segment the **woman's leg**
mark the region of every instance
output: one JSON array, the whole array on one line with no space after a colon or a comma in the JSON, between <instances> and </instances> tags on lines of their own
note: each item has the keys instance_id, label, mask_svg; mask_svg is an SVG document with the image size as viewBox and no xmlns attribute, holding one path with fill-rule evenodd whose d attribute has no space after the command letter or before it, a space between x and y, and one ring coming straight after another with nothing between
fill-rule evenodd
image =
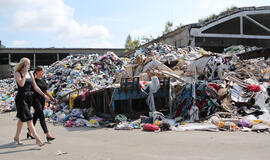
<instances>
[{"instance_id":1,"label":"woman's leg","mask_svg":"<svg viewBox=\"0 0 270 160\"><path fill-rule=\"evenodd\" d=\"M45 117L43 111L43 105L42 107L41 103L37 103L33 106L35 110L33 122L35 124L34 120L36 121L39 117L40 123L40 124L45 134L48 133L47 124L46 126Z\"/></svg>"},{"instance_id":2,"label":"woman's leg","mask_svg":"<svg viewBox=\"0 0 270 160\"><path fill-rule=\"evenodd\" d=\"M38 114L34 106L35 111L33 115L33 123L34 127L38 118Z\"/></svg>"},{"instance_id":3,"label":"woman's leg","mask_svg":"<svg viewBox=\"0 0 270 160\"><path fill-rule=\"evenodd\" d=\"M31 120L29 121L27 121L28 129L29 127L31 134L32 132L33 137L35 137L37 143L41 146L43 144L41 140L37 134L35 128L33 124L33 121Z\"/></svg>"},{"instance_id":4,"label":"woman's leg","mask_svg":"<svg viewBox=\"0 0 270 160\"><path fill-rule=\"evenodd\" d=\"M34 106L33 106L35 110L33 117L33 124L35 127L36 122L38 118L38 114ZM31 137L32 135L32 134L29 129L30 128L26 128L28 129L28 133Z\"/></svg>"},{"instance_id":5,"label":"woman's leg","mask_svg":"<svg viewBox=\"0 0 270 160\"><path fill-rule=\"evenodd\" d=\"M16 134L14 139L17 140L18 144L20 143L20 139L19 139L21 131L23 126L23 122L19 119L17 123L17 127Z\"/></svg>"}]
</instances>

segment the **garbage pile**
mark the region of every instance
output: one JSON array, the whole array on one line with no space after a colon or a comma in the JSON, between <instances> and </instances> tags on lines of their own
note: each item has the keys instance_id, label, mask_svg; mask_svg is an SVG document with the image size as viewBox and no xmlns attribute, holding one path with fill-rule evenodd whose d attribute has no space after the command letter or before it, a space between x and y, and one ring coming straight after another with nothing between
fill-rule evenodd
<instances>
[{"instance_id":1,"label":"garbage pile","mask_svg":"<svg viewBox=\"0 0 270 160\"><path fill-rule=\"evenodd\" d=\"M270 87L269 78L270 70L269 65L270 59L261 58L246 60L240 60L237 55L242 54L244 50L249 51L259 49L255 47L234 46L224 50L223 54L208 52L199 47L193 48L189 47L176 49L171 46L160 43L151 45L145 49L136 50L135 56L127 66L125 72L122 76L126 76L130 77L139 76L141 81L151 81L152 76L163 77L171 77L171 87L173 90L171 95L172 105L172 114L168 115L164 118L159 119L162 125L164 119L170 119L173 125L169 125L171 130L181 131L190 130L227 130L234 131L238 130L247 131L269 131L270 113ZM122 124L117 128L126 128L126 122L123 126ZM149 105L150 113L157 113L152 109ZM149 123L155 125L155 119ZM129 128L132 128L132 121L131 123ZM152 126L154 129L156 126Z\"/></svg>"},{"instance_id":2,"label":"garbage pile","mask_svg":"<svg viewBox=\"0 0 270 160\"><path fill-rule=\"evenodd\" d=\"M115 83L119 83L119 79L127 77L140 77L141 89L149 94L146 100L149 107L149 115L141 115L139 119L133 120L122 114L117 115L114 120L98 117L92 114L87 114L90 111L74 109L71 113L79 110L79 113L73 114L63 114L61 115L66 127L77 126L100 127L113 127L117 130L124 130L141 129L145 131L152 131L156 132L169 130L178 131L200 130L215 131L245 131L268 132L270 126L269 101L270 92L269 75L269 61L262 58L246 60L240 60L237 56L237 50L234 50L234 54L219 54L205 51L201 48L193 48L189 47L176 49L168 45L158 44L154 44L144 49L138 50L126 66L124 70L115 75ZM170 83L171 93L169 97L172 105L170 114L165 116L162 112L156 111L153 95L160 87L158 80L162 77L168 77L171 79Z\"/></svg>"},{"instance_id":3,"label":"garbage pile","mask_svg":"<svg viewBox=\"0 0 270 160\"><path fill-rule=\"evenodd\" d=\"M113 77L116 72L122 71L124 66L125 62L112 52L109 52L100 57L98 54L86 55L71 55L67 57L60 61L58 61L51 65L46 69L46 79L48 80L48 84L51 92L52 90L56 97L64 95L72 90L80 88L84 86L91 86L91 88L95 90L99 89L104 88L112 84L113 84L114 79Z\"/></svg>"},{"instance_id":4,"label":"garbage pile","mask_svg":"<svg viewBox=\"0 0 270 160\"><path fill-rule=\"evenodd\" d=\"M15 99L14 101L15 96L15 92L16 86L14 82L14 79L10 78L8 79L6 79L0 80L0 98L0 112L6 112L15 111Z\"/></svg>"},{"instance_id":5,"label":"garbage pile","mask_svg":"<svg viewBox=\"0 0 270 160\"><path fill-rule=\"evenodd\" d=\"M75 107L74 103L80 96L81 100L85 100L86 96L89 91L97 90L108 87L114 83L114 77L115 73L120 72L123 68L126 63L126 61L120 58L112 52L108 52L101 56L97 54L87 55L72 55L67 57L60 61L56 62L50 66L46 70L46 80L48 80L49 90L60 101L60 105L51 104L51 109L45 110L44 112L54 113L48 116L55 122L64 122L66 127L79 126L99 126L97 121L93 122L93 116L90 120L88 113L92 115L89 110L94 109L90 106L88 106L89 109L82 110L77 108L73 109ZM80 91L81 87L86 87L86 90L78 94L69 95L72 91L76 90Z\"/></svg>"}]
</instances>

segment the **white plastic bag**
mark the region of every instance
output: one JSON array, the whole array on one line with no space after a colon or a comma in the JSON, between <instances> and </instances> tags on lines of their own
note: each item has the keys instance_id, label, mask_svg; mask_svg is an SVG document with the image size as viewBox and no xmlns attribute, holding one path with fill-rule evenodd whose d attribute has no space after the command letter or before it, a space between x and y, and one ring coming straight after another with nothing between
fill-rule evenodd
<instances>
[{"instance_id":1,"label":"white plastic bag","mask_svg":"<svg viewBox=\"0 0 270 160\"><path fill-rule=\"evenodd\" d=\"M152 81L150 85L149 95L148 96L146 100L147 103L149 107L150 111L154 112L155 111L156 111L155 107L154 96L153 94L157 92L159 90L160 86L159 80L158 77L154 76L150 78L153 80Z\"/></svg>"}]
</instances>

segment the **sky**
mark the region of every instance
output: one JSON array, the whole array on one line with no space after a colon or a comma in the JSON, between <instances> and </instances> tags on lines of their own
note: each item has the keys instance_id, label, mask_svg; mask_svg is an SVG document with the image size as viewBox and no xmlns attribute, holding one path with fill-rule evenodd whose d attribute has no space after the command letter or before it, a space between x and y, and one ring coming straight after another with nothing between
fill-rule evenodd
<instances>
[{"instance_id":1,"label":"sky","mask_svg":"<svg viewBox=\"0 0 270 160\"><path fill-rule=\"evenodd\" d=\"M255 6L270 6L270 0L178 0L94 0L0 0L0 39L5 47L28 47L45 48L50 47L77 48L123 48L128 34L133 38L140 38L143 36L151 36L155 38L162 35L166 21L172 21L175 28L181 24L197 23L198 19L206 17L213 13L217 14L229 7L234 6L240 7Z\"/></svg>"}]
</instances>

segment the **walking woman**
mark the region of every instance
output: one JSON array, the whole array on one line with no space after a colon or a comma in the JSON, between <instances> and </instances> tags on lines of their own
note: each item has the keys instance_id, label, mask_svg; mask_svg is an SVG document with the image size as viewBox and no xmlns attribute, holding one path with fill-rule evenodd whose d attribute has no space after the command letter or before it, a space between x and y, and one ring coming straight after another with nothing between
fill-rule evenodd
<instances>
[{"instance_id":1,"label":"walking woman","mask_svg":"<svg viewBox=\"0 0 270 160\"><path fill-rule=\"evenodd\" d=\"M36 91L34 91L34 93L32 97L32 105L35 111L34 113L33 120L33 124L35 125L38 118L40 120L40 124L43 130L46 135L46 138L48 142L55 139L55 138L51 136L47 128L43 111L45 104L45 99L41 94ZM53 101L57 104L57 100L51 95L47 89L48 88L47 85L46 81L43 79L42 79L44 72L44 68L41 66L37 66L34 72L35 80L35 81L37 85L41 90L44 93ZM33 139L35 138L31 136L31 132L28 132L27 134L27 138L31 137Z\"/></svg>"},{"instance_id":2,"label":"walking woman","mask_svg":"<svg viewBox=\"0 0 270 160\"><path fill-rule=\"evenodd\" d=\"M15 68L14 77L18 87L18 92L15 98L16 107L17 111L17 116L18 118L16 136L15 134L14 140L17 144L22 145L20 141L20 134L23 126L23 122L27 122L27 125L36 140L36 144L40 146L40 147L44 145L44 144L39 137L36 132L35 128L33 124L33 118L30 111L31 101L32 103L31 96L31 86L41 95L46 99L49 99L40 89L37 85L33 76L29 71L30 67L30 60L27 58L22 58L19 63Z\"/></svg>"}]
</instances>

